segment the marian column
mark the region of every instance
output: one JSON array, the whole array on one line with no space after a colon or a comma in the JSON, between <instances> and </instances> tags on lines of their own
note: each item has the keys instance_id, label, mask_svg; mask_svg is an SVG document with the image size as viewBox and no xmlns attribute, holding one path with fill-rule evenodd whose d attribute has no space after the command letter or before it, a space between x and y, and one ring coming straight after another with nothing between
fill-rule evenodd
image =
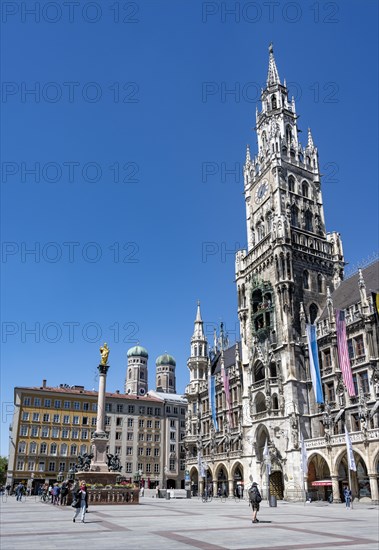
<instances>
[{"instance_id":1,"label":"marian column","mask_svg":"<svg viewBox=\"0 0 379 550\"><path fill-rule=\"evenodd\" d=\"M106 375L109 368L108 361L109 351L110 351L106 343L100 348L101 358L101 364L98 366L99 374L98 406L96 431L91 441L93 457L91 464L91 471L102 472L108 472L108 463L106 449L108 442L108 436L104 430L105 410L105 399Z\"/></svg>"}]
</instances>

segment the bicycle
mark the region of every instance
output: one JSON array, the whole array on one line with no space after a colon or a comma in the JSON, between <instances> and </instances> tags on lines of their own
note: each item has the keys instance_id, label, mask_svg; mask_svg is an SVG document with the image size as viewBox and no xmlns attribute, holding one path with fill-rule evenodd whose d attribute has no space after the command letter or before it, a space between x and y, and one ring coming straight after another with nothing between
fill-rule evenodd
<instances>
[{"instance_id":1,"label":"bicycle","mask_svg":"<svg viewBox=\"0 0 379 550\"><path fill-rule=\"evenodd\" d=\"M202 497L202 501L203 503L207 502L211 502L212 500L212 496L206 493L203 493Z\"/></svg>"}]
</instances>

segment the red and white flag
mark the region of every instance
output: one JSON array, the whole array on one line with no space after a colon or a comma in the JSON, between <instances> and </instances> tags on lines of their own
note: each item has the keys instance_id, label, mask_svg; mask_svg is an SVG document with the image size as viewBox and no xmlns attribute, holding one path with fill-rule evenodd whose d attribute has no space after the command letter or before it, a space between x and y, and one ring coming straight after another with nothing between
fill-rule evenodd
<instances>
[{"instance_id":1,"label":"red and white flag","mask_svg":"<svg viewBox=\"0 0 379 550\"><path fill-rule=\"evenodd\" d=\"M345 316L344 311L340 310L335 310L336 325L337 341L337 347L338 351L339 363L344 383L348 391L350 398L356 395L353 379L348 350L346 333L346 329Z\"/></svg>"}]
</instances>

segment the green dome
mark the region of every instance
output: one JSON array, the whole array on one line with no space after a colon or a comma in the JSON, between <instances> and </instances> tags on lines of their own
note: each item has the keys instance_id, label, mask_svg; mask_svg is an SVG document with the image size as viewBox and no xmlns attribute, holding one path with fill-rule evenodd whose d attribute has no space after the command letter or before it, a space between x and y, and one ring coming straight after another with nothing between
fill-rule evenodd
<instances>
[{"instance_id":1,"label":"green dome","mask_svg":"<svg viewBox=\"0 0 379 550\"><path fill-rule=\"evenodd\" d=\"M143 347L139 345L136 345L128 350L127 353L127 357L143 357L148 358L148 354L147 350Z\"/></svg>"},{"instance_id":2,"label":"green dome","mask_svg":"<svg viewBox=\"0 0 379 550\"><path fill-rule=\"evenodd\" d=\"M156 359L156 366L167 365L176 366L176 362L174 358L171 355L167 354L163 354Z\"/></svg>"}]
</instances>

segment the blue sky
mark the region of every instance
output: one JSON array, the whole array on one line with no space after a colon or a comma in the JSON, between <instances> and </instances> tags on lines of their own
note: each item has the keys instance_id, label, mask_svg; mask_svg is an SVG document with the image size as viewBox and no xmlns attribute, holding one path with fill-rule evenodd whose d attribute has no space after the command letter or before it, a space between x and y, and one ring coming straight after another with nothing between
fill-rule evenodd
<instances>
[{"instance_id":1,"label":"blue sky","mask_svg":"<svg viewBox=\"0 0 379 550\"><path fill-rule=\"evenodd\" d=\"M238 335L234 278L234 251L246 243L241 171L247 142L255 155L256 143L254 132L257 92L266 83L269 44L272 40L279 73L296 96L303 143L309 125L319 150L327 230L342 233L346 261L355 266L378 249L378 147L377 2L204 2L198 1L82 2L70 10L61 3L39 1L39 13L26 13L32 2L4 2L2 16L2 346L1 398L2 402L2 454L8 453L8 425L11 420L14 385L40 385L44 377L50 386L66 383L97 387L96 371L100 344L106 341L111 349L107 389L123 391L127 349L138 341L149 350L150 388L154 385L155 358L166 350L177 359L177 391L182 392L188 380L187 360L198 298L201 302L206 331L211 339L214 325L223 320L233 342Z\"/></svg>"}]
</instances>

